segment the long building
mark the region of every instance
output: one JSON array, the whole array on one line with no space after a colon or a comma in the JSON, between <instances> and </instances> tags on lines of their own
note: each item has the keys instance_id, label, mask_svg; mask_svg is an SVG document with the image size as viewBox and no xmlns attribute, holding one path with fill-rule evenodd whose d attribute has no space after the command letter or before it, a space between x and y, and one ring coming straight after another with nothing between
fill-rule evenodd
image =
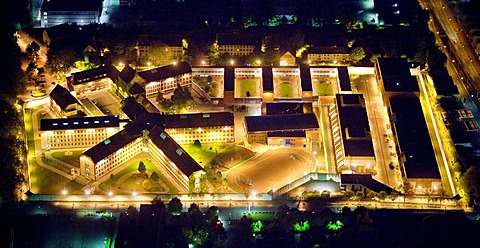
<instances>
[{"instance_id":1,"label":"long building","mask_svg":"<svg viewBox=\"0 0 480 248\"><path fill-rule=\"evenodd\" d=\"M84 25L95 24L100 22L100 17L102 13L102 0L73 0L69 1L61 0L44 0L41 9L41 21L41 27L46 28L66 23L71 24Z\"/></svg>"}]
</instances>

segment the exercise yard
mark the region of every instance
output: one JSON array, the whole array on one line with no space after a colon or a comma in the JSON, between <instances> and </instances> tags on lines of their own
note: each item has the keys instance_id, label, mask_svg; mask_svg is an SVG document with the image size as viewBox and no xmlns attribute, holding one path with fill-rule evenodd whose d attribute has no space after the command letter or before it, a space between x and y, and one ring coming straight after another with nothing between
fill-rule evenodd
<instances>
[{"instance_id":1,"label":"exercise yard","mask_svg":"<svg viewBox=\"0 0 480 248\"><path fill-rule=\"evenodd\" d=\"M275 190L297 179L310 172L314 167L315 159L309 151L303 149L287 148L278 148L280 149L270 150L255 158L238 165L231 169L226 176L230 187L234 191L240 193L252 192L261 193L266 193L271 190Z\"/></svg>"},{"instance_id":2,"label":"exercise yard","mask_svg":"<svg viewBox=\"0 0 480 248\"><path fill-rule=\"evenodd\" d=\"M257 91L257 83L260 83L260 79L253 79L255 78L249 79L245 79L237 78L235 79L236 93L236 97L259 97L259 93ZM246 93L249 92L248 94Z\"/></svg>"},{"instance_id":3,"label":"exercise yard","mask_svg":"<svg viewBox=\"0 0 480 248\"><path fill-rule=\"evenodd\" d=\"M278 90L279 88L279 94L278 92L279 97L292 97L295 95L293 94L294 90L292 84L288 82L281 82L279 85Z\"/></svg>"},{"instance_id":4,"label":"exercise yard","mask_svg":"<svg viewBox=\"0 0 480 248\"><path fill-rule=\"evenodd\" d=\"M314 95L315 93L319 96L333 96L334 94L333 90L333 86L329 78L316 78L312 79L312 85Z\"/></svg>"}]
</instances>

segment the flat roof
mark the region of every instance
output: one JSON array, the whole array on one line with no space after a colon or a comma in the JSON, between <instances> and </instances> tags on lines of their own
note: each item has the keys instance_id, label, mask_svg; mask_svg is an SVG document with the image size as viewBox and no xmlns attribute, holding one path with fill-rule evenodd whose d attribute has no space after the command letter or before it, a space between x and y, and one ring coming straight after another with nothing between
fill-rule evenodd
<instances>
[{"instance_id":1,"label":"flat roof","mask_svg":"<svg viewBox=\"0 0 480 248\"><path fill-rule=\"evenodd\" d=\"M119 116L100 116L98 117L69 118L44 119L40 119L40 131L68 130L80 129L97 128L119 127Z\"/></svg>"},{"instance_id":2,"label":"flat roof","mask_svg":"<svg viewBox=\"0 0 480 248\"><path fill-rule=\"evenodd\" d=\"M94 163L96 164L103 159L119 150L123 147L136 139L141 137L142 133L138 126L134 123L128 123L124 129L110 137L87 150L82 154L91 158Z\"/></svg>"},{"instance_id":3,"label":"flat roof","mask_svg":"<svg viewBox=\"0 0 480 248\"><path fill-rule=\"evenodd\" d=\"M386 193L390 195L394 190L388 186L374 179L373 179L371 174L340 174L340 178L341 184L356 184L361 185L369 189L378 193L381 191L385 191Z\"/></svg>"},{"instance_id":4,"label":"flat roof","mask_svg":"<svg viewBox=\"0 0 480 248\"><path fill-rule=\"evenodd\" d=\"M311 78L310 67L307 65L303 65L301 64L299 68L300 70L300 79L302 91L313 91L312 86Z\"/></svg>"},{"instance_id":5,"label":"flat roof","mask_svg":"<svg viewBox=\"0 0 480 248\"><path fill-rule=\"evenodd\" d=\"M443 64L429 64L429 75L432 77L436 91L437 94L443 96L448 96L460 94L457 87L454 83L446 68Z\"/></svg>"},{"instance_id":6,"label":"flat roof","mask_svg":"<svg viewBox=\"0 0 480 248\"><path fill-rule=\"evenodd\" d=\"M271 67L262 67L262 80L263 86L262 84L263 90L264 91L269 91L273 92L274 88L273 81L273 68Z\"/></svg>"},{"instance_id":7,"label":"flat roof","mask_svg":"<svg viewBox=\"0 0 480 248\"><path fill-rule=\"evenodd\" d=\"M345 156L375 156L371 137L369 124L363 96L362 94L337 94L336 97L339 115L340 127L342 134L342 138L345 154Z\"/></svg>"},{"instance_id":8,"label":"flat roof","mask_svg":"<svg viewBox=\"0 0 480 248\"><path fill-rule=\"evenodd\" d=\"M319 125L316 117L314 113L308 113L304 114L292 114L278 115L256 116L245 116L245 125L248 133L256 132L273 131L301 130L312 129L318 129Z\"/></svg>"},{"instance_id":9,"label":"flat roof","mask_svg":"<svg viewBox=\"0 0 480 248\"><path fill-rule=\"evenodd\" d=\"M224 70L224 91L229 91L233 92L235 88L235 68L233 67L225 67Z\"/></svg>"},{"instance_id":10,"label":"flat roof","mask_svg":"<svg viewBox=\"0 0 480 248\"><path fill-rule=\"evenodd\" d=\"M204 127L227 126L234 126L234 117L233 113L227 112L212 112L210 113L186 114L169 115L165 115L165 128L189 128Z\"/></svg>"},{"instance_id":11,"label":"flat roof","mask_svg":"<svg viewBox=\"0 0 480 248\"><path fill-rule=\"evenodd\" d=\"M419 86L416 77L411 75L407 60L402 58L378 58L377 63L377 68L379 68L385 91L388 92L419 92Z\"/></svg>"},{"instance_id":12,"label":"flat roof","mask_svg":"<svg viewBox=\"0 0 480 248\"><path fill-rule=\"evenodd\" d=\"M432 144L426 124L419 99L415 97L394 97L390 99L390 105L396 117L395 126L396 131L401 150L405 155L404 167L408 178L432 178L439 179L440 175Z\"/></svg>"},{"instance_id":13,"label":"flat roof","mask_svg":"<svg viewBox=\"0 0 480 248\"><path fill-rule=\"evenodd\" d=\"M188 177L193 173L197 171L203 171L203 168L186 152L161 128L155 125L149 132L149 137L158 148Z\"/></svg>"},{"instance_id":14,"label":"flat roof","mask_svg":"<svg viewBox=\"0 0 480 248\"><path fill-rule=\"evenodd\" d=\"M307 112L312 112L312 103L310 102L267 102L266 104L265 102L266 114L268 115L289 114L300 114L305 113L304 110L310 110Z\"/></svg>"},{"instance_id":15,"label":"flat roof","mask_svg":"<svg viewBox=\"0 0 480 248\"><path fill-rule=\"evenodd\" d=\"M350 79L348 72L348 68L345 66L339 66L338 68L337 66L338 78L341 92L342 91L352 91Z\"/></svg>"},{"instance_id":16,"label":"flat roof","mask_svg":"<svg viewBox=\"0 0 480 248\"><path fill-rule=\"evenodd\" d=\"M147 82L162 80L187 73L191 73L192 71L191 67L190 66L187 62L179 62L181 63L173 64L169 65L152 69L140 72L138 72L138 75L143 78Z\"/></svg>"},{"instance_id":17,"label":"flat roof","mask_svg":"<svg viewBox=\"0 0 480 248\"><path fill-rule=\"evenodd\" d=\"M44 0L41 9L43 11L100 11L102 6L102 0L72 0L68 1L62 0Z\"/></svg>"}]
</instances>

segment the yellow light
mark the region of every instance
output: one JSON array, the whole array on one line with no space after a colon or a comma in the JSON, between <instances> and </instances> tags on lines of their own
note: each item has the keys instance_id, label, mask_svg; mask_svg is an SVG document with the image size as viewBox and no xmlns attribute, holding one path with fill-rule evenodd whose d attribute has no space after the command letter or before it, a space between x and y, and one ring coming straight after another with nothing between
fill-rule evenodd
<instances>
[{"instance_id":1,"label":"yellow light","mask_svg":"<svg viewBox=\"0 0 480 248\"><path fill-rule=\"evenodd\" d=\"M230 64L233 65L234 65L235 61L232 59L231 61L230 59Z\"/></svg>"},{"instance_id":2,"label":"yellow light","mask_svg":"<svg viewBox=\"0 0 480 248\"><path fill-rule=\"evenodd\" d=\"M68 193L67 190L63 190L62 193L64 195L66 195Z\"/></svg>"},{"instance_id":3,"label":"yellow light","mask_svg":"<svg viewBox=\"0 0 480 248\"><path fill-rule=\"evenodd\" d=\"M121 67L125 66L123 65L125 64L121 62L120 61L118 65Z\"/></svg>"},{"instance_id":4,"label":"yellow light","mask_svg":"<svg viewBox=\"0 0 480 248\"><path fill-rule=\"evenodd\" d=\"M151 62L147 62L147 66L151 66Z\"/></svg>"},{"instance_id":5,"label":"yellow light","mask_svg":"<svg viewBox=\"0 0 480 248\"><path fill-rule=\"evenodd\" d=\"M173 65L177 65L177 62L175 61L174 60Z\"/></svg>"},{"instance_id":6,"label":"yellow light","mask_svg":"<svg viewBox=\"0 0 480 248\"><path fill-rule=\"evenodd\" d=\"M202 130L203 129L199 128L198 127L197 132L201 132Z\"/></svg>"}]
</instances>

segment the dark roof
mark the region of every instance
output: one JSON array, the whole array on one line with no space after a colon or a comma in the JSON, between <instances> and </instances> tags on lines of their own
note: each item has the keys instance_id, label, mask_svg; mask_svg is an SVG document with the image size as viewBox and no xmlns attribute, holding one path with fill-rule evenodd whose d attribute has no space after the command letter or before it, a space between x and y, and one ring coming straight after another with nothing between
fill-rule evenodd
<instances>
[{"instance_id":1,"label":"dark roof","mask_svg":"<svg viewBox=\"0 0 480 248\"><path fill-rule=\"evenodd\" d=\"M318 129L319 127L317 119L314 113L308 113L306 114L299 114L279 115L257 116L245 116L245 125L248 133L256 132L271 131L301 130L310 129Z\"/></svg>"},{"instance_id":2,"label":"dark roof","mask_svg":"<svg viewBox=\"0 0 480 248\"><path fill-rule=\"evenodd\" d=\"M101 116L97 117L72 118L45 119L40 119L40 131L57 130L81 129L94 128L119 127L119 116Z\"/></svg>"},{"instance_id":3,"label":"dark roof","mask_svg":"<svg viewBox=\"0 0 480 248\"><path fill-rule=\"evenodd\" d=\"M143 78L147 82L162 80L175 76L180 75L187 73L191 73L192 71L191 67L190 66L187 62L179 62L181 63L173 64L169 65L152 69L146 71L138 72L139 76Z\"/></svg>"},{"instance_id":4,"label":"dark roof","mask_svg":"<svg viewBox=\"0 0 480 248\"><path fill-rule=\"evenodd\" d=\"M252 35L242 34L228 34L224 33L222 34L218 33L216 36L218 45L250 45L254 46L260 43L260 38L256 36Z\"/></svg>"},{"instance_id":5,"label":"dark roof","mask_svg":"<svg viewBox=\"0 0 480 248\"><path fill-rule=\"evenodd\" d=\"M459 94L457 86L455 85L446 68L443 64L430 64L428 65L429 71L429 75L432 77L436 91L437 94L443 96L448 96L455 95Z\"/></svg>"},{"instance_id":6,"label":"dark roof","mask_svg":"<svg viewBox=\"0 0 480 248\"><path fill-rule=\"evenodd\" d=\"M310 67L307 65L300 65L299 70L300 68L300 79L302 91L313 91L312 86L311 78Z\"/></svg>"},{"instance_id":7,"label":"dark roof","mask_svg":"<svg viewBox=\"0 0 480 248\"><path fill-rule=\"evenodd\" d=\"M352 91L350 79L348 72L348 68L345 66L339 66L338 68L337 66L339 84L341 89L339 90L344 91Z\"/></svg>"},{"instance_id":8,"label":"dark roof","mask_svg":"<svg viewBox=\"0 0 480 248\"><path fill-rule=\"evenodd\" d=\"M68 1L62 0L44 0L41 9L43 11L100 11L102 6L102 0L72 0Z\"/></svg>"},{"instance_id":9,"label":"dark roof","mask_svg":"<svg viewBox=\"0 0 480 248\"><path fill-rule=\"evenodd\" d=\"M370 133L368 118L364 103L363 102L363 94L337 94L336 97L339 115L340 127L342 134L342 138L345 154L345 156L375 156L374 152L373 145Z\"/></svg>"},{"instance_id":10,"label":"dark roof","mask_svg":"<svg viewBox=\"0 0 480 248\"><path fill-rule=\"evenodd\" d=\"M299 114L306 113L303 109L307 109L311 110L307 112L311 112L312 107L312 103L296 102L269 102L265 104L266 110L266 115L290 114Z\"/></svg>"},{"instance_id":11,"label":"dark roof","mask_svg":"<svg viewBox=\"0 0 480 248\"><path fill-rule=\"evenodd\" d=\"M107 156L116 152L120 149L136 139L142 136L141 128L140 130L137 125L132 123L126 125L124 129L121 131L92 147L83 153L85 155L91 158L94 163L95 164L107 157Z\"/></svg>"},{"instance_id":12,"label":"dark roof","mask_svg":"<svg viewBox=\"0 0 480 248\"><path fill-rule=\"evenodd\" d=\"M130 94L134 95L138 94L145 93L145 91L144 87L143 87L137 83L135 83L130 87L129 92Z\"/></svg>"},{"instance_id":13,"label":"dark roof","mask_svg":"<svg viewBox=\"0 0 480 248\"><path fill-rule=\"evenodd\" d=\"M227 112L215 112L213 113L207 113L189 114L169 115L165 115L165 128L185 128L204 127L227 126L234 126L234 118L233 113Z\"/></svg>"},{"instance_id":14,"label":"dark roof","mask_svg":"<svg viewBox=\"0 0 480 248\"><path fill-rule=\"evenodd\" d=\"M59 84L58 83L50 93L50 98L54 100L56 104L58 104L62 110L64 110L70 105L75 103L80 104L74 96L66 89Z\"/></svg>"},{"instance_id":15,"label":"dark roof","mask_svg":"<svg viewBox=\"0 0 480 248\"><path fill-rule=\"evenodd\" d=\"M79 72L73 73L72 74L70 82L75 85L86 83L92 81L103 78L109 77L113 80L115 80L119 72L118 71L114 66L108 65L110 66L103 66L96 68Z\"/></svg>"},{"instance_id":16,"label":"dark roof","mask_svg":"<svg viewBox=\"0 0 480 248\"><path fill-rule=\"evenodd\" d=\"M306 137L305 131L303 130L294 130L292 131L275 131L267 132L268 137Z\"/></svg>"},{"instance_id":17,"label":"dark roof","mask_svg":"<svg viewBox=\"0 0 480 248\"><path fill-rule=\"evenodd\" d=\"M386 185L374 179L373 179L371 174L341 174L340 177L341 184L354 184L361 185L375 192L379 193L381 191L385 191L389 196L394 190L393 189Z\"/></svg>"},{"instance_id":18,"label":"dark roof","mask_svg":"<svg viewBox=\"0 0 480 248\"><path fill-rule=\"evenodd\" d=\"M274 88L273 83L273 72L272 67L262 67L262 77L263 87L263 91L269 91L273 92Z\"/></svg>"},{"instance_id":19,"label":"dark roof","mask_svg":"<svg viewBox=\"0 0 480 248\"><path fill-rule=\"evenodd\" d=\"M402 97L394 97L390 99L390 105L397 120L394 123L401 151L405 154L405 160L404 165L407 177L410 178L440 178L439 170L436 161L431 140L429 134L424 117L419 99L415 97L408 98Z\"/></svg>"},{"instance_id":20,"label":"dark roof","mask_svg":"<svg viewBox=\"0 0 480 248\"><path fill-rule=\"evenodd\" d=\"M182 41L185 37L181 35L160 35L144 34L140 34L138 38L139 43L146 45L150 45L154 42L160 42L166 45L166 46L170 46L181 47L182 45Z\"/></svg>"},{"instance_id":21,"label":"dark roof","mask_svg":"<svg viewBox=\"0 0 480 248\"><path fill-rule=\"evenodd\" d=\"M380 69L381 77L383 80L383 84L386 92L419 92L419 86L415 76L412 76L406 59L398 58L378 58L377 63L378 68Z\"/></svg>"},{"instance_id":22,"label":"dark roof","mask_svg":"<svg viewBox=\"0 0 480 248\"><path fill-rule=\"evenodd\" d=\"M124 82L129 83L134 77L136 73L136 71L131 67L127 64L122 70L122 71L119 72L119 76Z\"/></svg>"},{"instance_id":23,"label":"dark roof","mask_svg":"<svg viewBox=\"0 0 480 248\"><path fill-rule=\"evenodd\" d=\"M154 126L149 133L149 136L152 141L188 178L192 173L203 170L203 168L187 153L161 128L157 126Z\"/></svg>"},{"instance_id":24,"label":"dark roof","mask_svg":"<svg viewBox=\"0 0 480 248\"><path fill-rule=\"evenodd\" d=\"M347 48L346 47L336 46L316 46L318 47L313 46L308 48L308 54L349 54L349 52Z\"/></svg>"},{"instance_id":25,"label":"dark roof","mask_svg":"<svg viewBox=\"0 0 480 248\"><path fill-rule=\"evenodd\" d=\"M234 84L235 80L234 81L235 76L234 67L225 67L224 70L224 91L231 91L233 92L235 88Z\"/></svg>"},{"instance_id":26,"label":"dark roof","mask_svg":"<svg viewBox=\"0 0 480 248\"><path fill-rule=\"evenodd\" d=\"M123 108L122 109L123 112L128 116L130 120L135 121L137 120L139 116L148 114L148 111L132 97L129 97L125 99Z\"/></svg>"}]
</instances>

